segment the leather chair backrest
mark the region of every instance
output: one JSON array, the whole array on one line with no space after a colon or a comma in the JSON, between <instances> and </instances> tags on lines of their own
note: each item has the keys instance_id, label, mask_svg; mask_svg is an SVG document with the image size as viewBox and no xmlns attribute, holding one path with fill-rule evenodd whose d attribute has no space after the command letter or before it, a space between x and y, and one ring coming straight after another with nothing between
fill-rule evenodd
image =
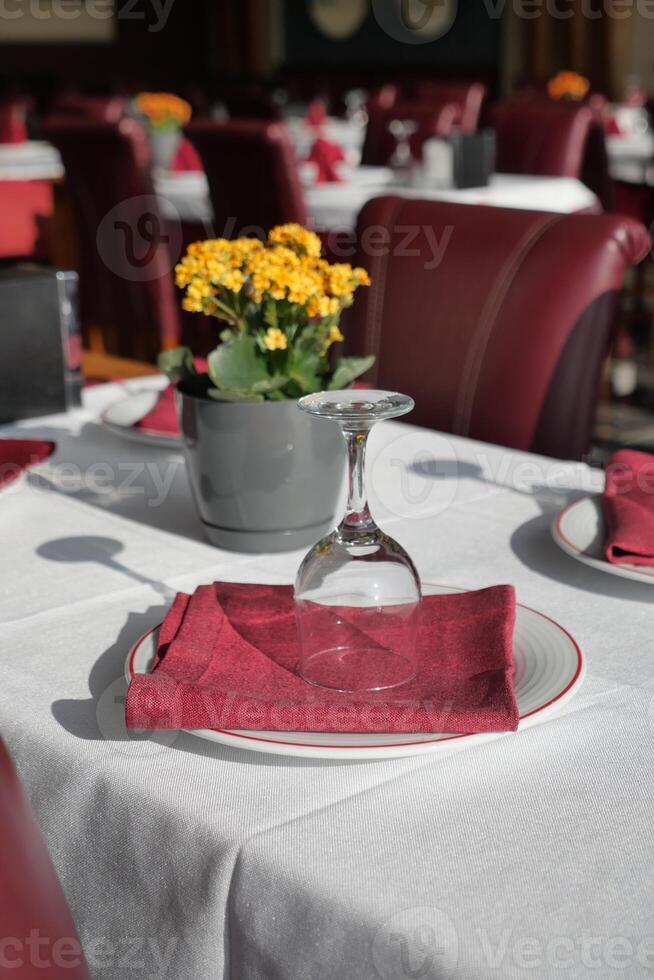
<instances>
[{"instance_id":1,"label":"leather chair backrest","mask_svg":"<svg viewBox=\"0 0 654 980\"><path fill-rule=\"evenodd\" d=\"M231 237L261 231L266 232L274 225L290 222L306 224L308 219L294 155L285 127L280 123L249 120L232 120L225 122L200 120L190 123L185 132L200 155L208 180L214 212L214 228L216 236Z\"/></svg>"},{"instance_id":2,"label":"leather chair backrest","mask_svg":"<svg viewBox=\"0 0 654 980\"><path fill-rule=\"evenodd\" d=\"M483 104L487 93L486 86L479 82L467 83L460 83L429 81L419 83L417 93L420 100L435 106L449 103L456 107L457 113L454 121L456 126L463 132L468 134L476 132L478 128Z\"/></svg>"},{"instance_id":3,"label":"leather chair backrest","mask_svg":"<svg viewBox=\"0 0 654 980\"><path fill-rule=\"evenodd\" d=\"M518 100L494 106L490 112L490 122L496 134L496 171L506 173L544 175L581 178L587 143L594 120L593 112L587 105L565 106L550 102Z\"/></svg>"},{"instance_id":4,"label":"leather chair backrest","mask_svg":"<svg viewBox=\"0 0 654 980\"><path fill-rule=\"evenodd\" d=\"M608 348L615 309L625 270L647 254L650 236L640 223L619 215L568 215L436 202L388 196L369 201L360 213L357 236L361 251L356 260L370 271L373 286L358 293L348 325L348 346L351 353L374 353L377 359L369 379L378 387L406 392L416 400L412 423L515 448L563 458L580 458L589 448L601 367Z\"/></svg>"},{"instance_id":5,"label":"leather chair backrest","mask_svg":"<svg viewBox=\"0 0 654 980\"><path fill-rule=\"evenodd\" d=\"M163 347L175 345L179 336L178 302L172 278L172 266L178 257L169 250L170 234L160 212L152 181L149 143L143 127L135 119L123 118L115 123L80 117L57 116L49 119L44 127L44 136L60 150L66 173L66 186L72 205L79 247L80 303L84 339L95 324L101 327L109 352L149 360Z\"/></svg>"},{"instance_id":6,"label":"leather chair backrest","mask_svg":"<svg viewBox=\"0 0 654 980\"><path fill-rule=\"evenodd\" d=\"M55 101L54 110L55 115L68 116L106 122L116 122L128 115L128 107L127 102L124 98L117 96L86 96L69 94L61 96Z\"/></svg>"}]
</instances>

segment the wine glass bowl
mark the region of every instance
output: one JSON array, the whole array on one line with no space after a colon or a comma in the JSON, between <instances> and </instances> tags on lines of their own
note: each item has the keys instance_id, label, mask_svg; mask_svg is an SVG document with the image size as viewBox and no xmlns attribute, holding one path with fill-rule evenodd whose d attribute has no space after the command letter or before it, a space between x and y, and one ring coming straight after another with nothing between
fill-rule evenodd
<instances>
[{"instance_id":1,"label":"wine glass bowl","mask_svg":"<svg viewBox=\"0 0 654 980\"><path fill-rule=\"evenodd\" d=\"M416 120L398 119L392 119L388 125L388 130L395 140L395 148L388 162L389 166L400 176L408 176L414 163L411 146L411 137L419 130Z\"/></svg>"},{"instance_id":2,"label":"wine glass bowl","mask_svg":"<svg viewBox=\"0 0 654 980\"><path fill-rule=\"evenodd\" d=\"M365 453L368 431L377 421L402 415L413 409L413 400L395 392L346 390L309 395L299 401L300 409L338 424L345 438L349 465L349 491L345 516L338 527L312 547L300 565L295 584L295 608L300 646L299 672L305 680L318 686L341 691L374 691L399 686L415 676L417 630L421 598L420 583L414 564L402 546L378 528L371 515L365 495Z\"/></svg>"}]
</instances>

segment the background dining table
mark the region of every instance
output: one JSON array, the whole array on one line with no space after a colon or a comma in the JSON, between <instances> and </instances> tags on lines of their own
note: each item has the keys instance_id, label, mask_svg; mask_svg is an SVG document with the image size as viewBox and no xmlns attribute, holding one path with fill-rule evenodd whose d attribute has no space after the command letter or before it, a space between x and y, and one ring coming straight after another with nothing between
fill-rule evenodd
<instances>
[{"instance_id":1,"label":"background dining table","mask_svg":"<svg viewBox=\"0 0 654 980\"><path fill-rule=\"evenodd\" d=\"M130 738L124 727L124 660L139 635L162 620L175 592L216 580L292 583L301 554L247 555L219 551L204 542L180 454L120 438L99 421L101 410L127 392L165 383L157 378L87 389L83 410L3 427L0 435L23 433L56 440L52 458L0 492L2 670L1 733L16 762L75 916L94 977L259 980L404 978L647 977L654 969L652 801L654 797L654 675L651 586L612 578L572 560L550 538L550 522L565 503L601 489L603 474L582 464L546 459L396 422L379 423L370 437L368 479L374 516L412 553L423 580L468 588L513 582L519 601L552 617L574 635L587 661L587 677L578 694L545 723L454 751L371 763L284 758L212 744L182 732Z\"/></svg>"},{"instance_id":2,"label":"background dining table","mask_svg":"<svg viewBox=\"0 0 654 980\"><path fill-rule=\"evenodd\" d=\"M445 200L453 202L567 213L595 213L601 211L601 206L595 194L576 178L502 174L492 175L488 186L468 189L435 188L417 185L413 186L395 181L392 170L386 167L360 166L352 171L342 182L323 183L305 187L304 196L312 227L319 231L346 230L355 228L358 213L367 201L384 193L430 200ZM173 174L161 172L155 176L155 187L161 203L163 215L169 219L199 222L208 228L214 218L206 178L202 172Z\"/></svg>"}]
</instances>

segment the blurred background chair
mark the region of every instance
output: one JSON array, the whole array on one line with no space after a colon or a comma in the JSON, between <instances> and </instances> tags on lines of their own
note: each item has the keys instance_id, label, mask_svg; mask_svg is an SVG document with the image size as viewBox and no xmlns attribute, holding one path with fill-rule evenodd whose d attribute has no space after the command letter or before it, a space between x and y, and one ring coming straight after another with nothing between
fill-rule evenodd
<instances>
[{"instance_id":1,"label":"blurred background chair","mask_svg":"<svg viewBox=\"0 0 654 980\"><path fill-rule=\"evenodd\" d=\"M446 136L452 133L457 115L457 106L447 103L436 106L417 102L398 102L388 108L370 107L368 111L369 116L363 145L361 162L365 165L384 166L388 164L396 147L396 140L388 128L394 120L413 122L416 126L416 130L410 139L412 155L415 159L420 159L422 154L422 145L428 139L435 136Z\"/></svg>"},{"instance_id":2,"label":"blurred background chair","mask_svg":"<svg viewBox=\"0 0 654 980\"><path fill-rule=\"evenodd\" d=\"M128 105L127 100L119 96L88 96L72 93L65 93L56 99L53 108L53 114L59 116L71 116L77 118L83 118L111 123L116 122L128 115Z\"/></svg>"},{"instance_id":3,"label":"blurred background chair","mask_svg":"<svg viewBox=\"0 0 654 980\"><path fill-rule=\"evenodd\" d=\"M348 338L350 350L377 356L369 378L376 387L407 392L417 401L411 422L515 448L570 459L580 459L589 448L602 365L608 351L617 303L626 269L646 256L650 240L643 225L620 215L563 215L404 199L388 196L368 202L359 216L358 241L369 227L387 227L391 233L390 247L375 257L359 254L358 261L369 269L373 284L353 306ZM394 251L406 238L406 228L417 230L410 250ZM440 256L435 255L434 240L440 245Z\"/></svg>"},{"instance_id":4,"label":"blurred background chair","mask_svg":"<svg viewBox=\"0 0 654 980\"><path fill-rule=\"evenodd\" d=\"M479 82L466 83L423 81L417 85L417 99L430 105L434 108L445 105L454 105L456 109L456 114L453 121L455 126L463 132L468 134L476 132L479 126L482 109L487 93L486 86Z\"/></svg>"},{"instance_id":5,"label":"blurred background chair","mask_svg":"<svg viewBox=\"0 0 654 980\"><path fill-rule=\"evenodd\" d=\"M166 225L160 213L152 182L149 144L140 123L127 117L114 122L60 116L49 119L43 133L59 150L63 160L79 246L80 308L83 342L87 347L152 361L161 348L175 346L179 341L180 325L177 297L173 285L172 270L180 245L175 240L177 228Z\"/></svg>"},{"instance_id":6,"label":"blurred background chair","mask_svg":"<svg viewBox=\"0 0 654 980\"><path fill-rule=\"evenodd\" d=\"M265 232L274 225L289 222L307 223L308 219L294 153L282 124L255 120L232 120L225 122L198 120L186 126L186 134L198 152L208 179L214 214L215 234L233 238L241 234L252 234L256 231Z\"/></svg>"},{"instance_id":7,"label":"blurred background chair","mask_svg":"<svg viewBox=\"0 0 654 980\"><path fill-rule=\"evenodd\" d=\"M539 99L517 99L494 106L488 116L496 134L496 170L501 173L526 174L571 177L581 180L596 194L605 210L611 210L613 203L613 187L610 177L603 128L595 111L587 104L564 105Z\"/></svg>"},{"instance_id":8,"label":"blurred background chair","mask_svg":"<svg viewBox=\"0 0 654 980\"><path fill-rule=\"evenodd\" d=\"M60 884L37 825L21 787L14 767L4 744L0 740L0 866L2 870L2 896L0 900L0 919L2 923L3 961L2 973L20 980L34 980L37 976L49 980L90 980L74 923ZM41 944L35 952L29 940L36 932Z\"/></svg>"},{"instance_id":9,"label":"blurred background chair","mask_svg":"<svg viewBox=\"0 0 654 980\"><path fill-rule=\"evenodd\" d=\"M587 106L562 107L552 103L516 100L494 106L489 116L496 133L496 168L497 172L572 177L580 178L588 138L593 122L593 111Z\"/></svg>"}]
</instances>

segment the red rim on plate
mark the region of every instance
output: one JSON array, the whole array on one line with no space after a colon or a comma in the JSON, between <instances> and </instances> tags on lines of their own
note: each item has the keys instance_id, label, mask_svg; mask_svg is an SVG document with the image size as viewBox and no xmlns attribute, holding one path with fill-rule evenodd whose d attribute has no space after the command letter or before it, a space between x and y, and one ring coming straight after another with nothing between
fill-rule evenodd
<instances>
[{"instance_id":1,"label":"red rim on plate","mask_svg":"<svg viewBox=\"0 0 654 980\"><path fill-rule=\"evenodd\" d=\"M619 574L622 569L623 576L633 580L647 582L654 578L654 567L643 565L639 565L628 562L609 562L604 555L598 557L581 548L566 535L562 528L562 524L568 513L590 501L597 500L597 496L590 496L573 501L561 510L556 517L554 523L555 540L557 538L574 554L582 556L582 561L590 567L596 567L600 570ZM624 573L629 573L626 577Z\"/></svg>"}]
</instances>

